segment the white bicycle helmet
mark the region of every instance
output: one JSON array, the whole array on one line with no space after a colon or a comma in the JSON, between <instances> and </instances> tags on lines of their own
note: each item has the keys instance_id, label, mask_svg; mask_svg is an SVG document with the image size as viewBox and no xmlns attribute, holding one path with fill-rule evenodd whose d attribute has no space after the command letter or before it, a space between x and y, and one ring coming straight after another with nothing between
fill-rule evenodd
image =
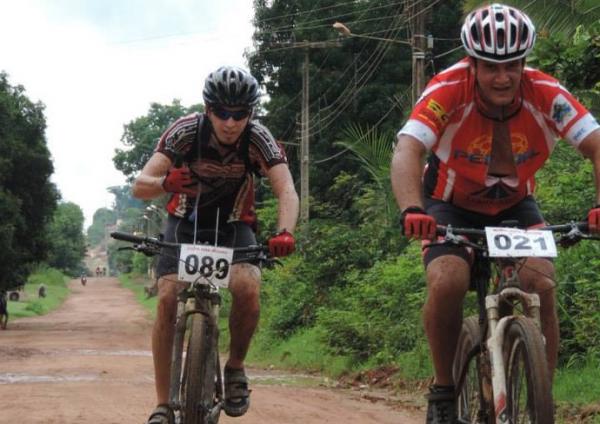
<instances>
[{"instance_id":1,"label":"white bicycle helmet","mask_svg":"<svg viewBox=\"0 0 600 424\"><path fill-rule=\"evenodd\" d=\"M468 55L476 58L498 63L506 62L524 58L532 51L536 40L535 28L529 17L518 9L504 5L496 3L476 9L466 17L461 32L461 40Z\"/></svg>"},{"instance_id":2,"label":"white bicycle helmet","mask_svg":"<svg viewBox=\"0 0 600 424\"><path fill-rule=\"evenodd\" d=\"M205 81L203 92L203 98L206 105L219 105L231 107L241 106L251 108L258 104L260 95L258 82L250 73L240 68L232 66L223 66L209 74Z\"/></svg>"}]
</instances>

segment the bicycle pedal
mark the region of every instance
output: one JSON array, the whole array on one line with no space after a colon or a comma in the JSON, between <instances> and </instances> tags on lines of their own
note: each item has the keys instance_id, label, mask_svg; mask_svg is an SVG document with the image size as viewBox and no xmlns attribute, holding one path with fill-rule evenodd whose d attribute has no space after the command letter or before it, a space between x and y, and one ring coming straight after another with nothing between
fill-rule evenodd
<instances>
[{"instance_id":1,"label":"bicycle pedal","mask_svg":"<svg viewBox=\"0 0 600 424\"><path fill-rule=\"evenodd\" d=\"M219 420L220 415L222 408L222 404L218 403L211 409L208 415L207 420L207 424L217 424Z\"/></svg>"}]
</instances>

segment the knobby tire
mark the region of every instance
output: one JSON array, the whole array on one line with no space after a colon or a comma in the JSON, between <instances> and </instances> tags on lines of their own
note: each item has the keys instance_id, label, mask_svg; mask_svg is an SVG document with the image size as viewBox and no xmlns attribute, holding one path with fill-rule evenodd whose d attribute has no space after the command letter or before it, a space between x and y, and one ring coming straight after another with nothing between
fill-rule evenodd
<instances>
[{"instance_id":1,"label":"knobby tire","mask_svg":"<svg viewBox=\"0 0 600 424\"><path fill-rule=\"evenodd\" d=\"M183 424L216 424L216 420L209 421L208 413L214 405L215 394L216 364L216 348L212 344L213 335L205 317L200 314L194 314L191 319L190 334L187 349L183 376L182 395L184 401L183 416Z\"/></svg>"},{"instance_id":2,"label":"knobby tire","mask_svg":"<svg viewBox=\"0 0 600 424\"><path fill-rule=\"evenodd\" d=\"M511 322L506 330L503 348L506 370L507 402L507 409L511 422L515 424L525 422L544 424L550 424L554 422L553 412L554 414L550 373L547 360L542 334L538 328L531 319L524 317L518 317Z\"/></svg>"},{"instance_id":3,"label":"knobby tire","mask_svg":"<svg viewBox=\"0 0 600 424\"><path fill-rule=\"evenodd\" d=\"M480 355L476 354L470 358L468 357L473 348L479 345L481 337L479 324L477 316L470 316L463 320L461 331L457 345L453 366L453 377L456 384L458 384L463 372L465 373L462 383L457 389L457 416L460 423L468 423L493 422L493 417L489 413L489 407L485 407L489 421L481 421L479 416L482 385Z\"/></svg>"}]
</instances>

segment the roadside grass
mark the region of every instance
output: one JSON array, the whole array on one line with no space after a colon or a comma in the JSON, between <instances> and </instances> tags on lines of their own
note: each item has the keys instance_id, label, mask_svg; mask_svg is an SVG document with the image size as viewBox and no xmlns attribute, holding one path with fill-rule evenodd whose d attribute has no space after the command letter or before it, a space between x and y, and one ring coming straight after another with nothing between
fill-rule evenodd
<instances>
[{"instance_id":1,"label":"roadside grass","mask_svg":"<svg viewBox=\"0 0 600 424\"><path fill-rule=\"evenodd\" d=\"M246 359L249 366L282 369L320 373L332 378L336 378L356 374L382 366L381 358L362 364L357 364L349 357L332 355L323 343L322 329L311 328L300 331L285 340L276 339L259 325ZM557 371L554 383L554 396L557 406L557 423L577 423L600 424L600 360L588 362L581 366L563 367ZM396 387L421 386L433 375L427 344L424 342L417 345L413 351L403 353L395 358L391 358L391 364L399 371L393 378ZM155 318L157 298L153 297L148 300L143 287L150 282L144 275L122 274L119 278L123 286L133 291L137 299ZM227 353L229 345L228 317L231 301L229 293L225 290L221 292L223 301L219 321L220 336L219 343L221 353ZM599 412L583 421L578 417L586 410L595 411ZM37 290L35 285L30 290Z\"/></svg>"},{"instance_id":2,"label":"roadside grass","mask_svg":"<svg viewBox=\"0 0 600 424\"><path fill-rule=\"evenodd\" d=\"M123 287L127 288L133 292L137 300L144 308L148 310L152 317L152 319L156 319L156 312L157 298L156 296L148 298L143 288L150 283L149 279L143 275L131 273L129 274L122 274L118 277Z\"/></svg>"},{"instance_id":3,"label":"roadside grass","mask_svg":"<svg viewBox=\"0 0 600 424\"><path fill-rule=\"evenodd\" d=\"M321 329L315 328L310 328L305 330L299 331L285 340L275 341L267 332L259 330L253 340L251 348L248 354L248 362L256 366L295 370L302 370L310 372L319 372L329 377L336 378L356 370L350 357L333 355L325 349L322 339Z\"/></svg>"},{"instance_id":4,"label":"roadside grass","mask_svg":"<svg viewBox=\"0 0 600 424\"><path fill-rule=\"evenodd\" d=\"M553 389L554 399L558 407L557 414L558 423L566 423L577 422L591 424L600 424L600 359L591 359L580 365L569 367L564 367L558 370L556 374ZM585 420L580 415L589 415Z\"/></svg>"},{"instance_id":5,"label":"roadside grass","mask_svg":"<svg viewBox=\"0 0 600 424\"><path fill-rule=\"evenodd\" d=\"M67 284L70 278L66 276L56 269L45 267L41 267L30 276L24 287L24 293L20 292L21 297L19 301L8 301L9 323L13 319L46 314L60 306L68 295L69 291ZM38 287L43 283L46 287L46 298L38 298Z\"/></svg>"}]
</instances>

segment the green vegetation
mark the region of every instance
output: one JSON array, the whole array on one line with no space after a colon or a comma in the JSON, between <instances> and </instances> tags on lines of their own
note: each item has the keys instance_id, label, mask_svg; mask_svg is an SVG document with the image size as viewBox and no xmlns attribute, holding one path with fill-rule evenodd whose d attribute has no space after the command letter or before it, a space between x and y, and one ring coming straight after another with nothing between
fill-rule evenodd
<instances>
[{"instance_id":1,"label":"green vegetation","mask_svg":"<svg viewBox=\"0 0 600 424\"><path fill-rule=\"evenodd\" d=\"M66 284L69 278L59 271L55 269L46 267L38 267L29 277L23 293L21 291L21 298L19 302L8 301L8 309L11 320L17 318L28 317L38 315L43 315L59 307L69 294L69 290ZM42 298L38 298L38 289L42 283L46 288L46 297Z\"/></svg>"},{"instance_id":2,"label":"green vegetation","mask_svg":"<svg viewBox=\"0 0 600 424\"><path fill-rule=\"evenodd\" d=\"M400 236L397 207L390 193L389 164L394 134L411 107L405 99L410 97L410 52L407 46L356 38L337 39L330 26L337 19L349 24L354 34L376 34L387 38L408 39L407 25L393 25L403 5L375 0L345 3L326 1L317 8L307 0L273 1L255 0L255 52L248 56L250 69L263 83L269 99L262 105L261 118L277 138L285 142L293 174L298 181L298 152L294 142L302 81L298 69L305 59L303 50L279 47L299 41L341 41L338 48L309 50L311 117L311 193L310 227L296 230L299 252L283 261L285 266L264 272L261 323L249 354L249 362L261 365L313 370L337 376L375 368L395 369L397 379L426 381L432 374L428 346L422 330L421 310L426 294L419 246ZM599 381L600 346L600 289L600 244L588 242L561 252L556 262L561 333L560 368L556 375L555 392L563 412L586 405L599 397L594 381ZM508 3L527 7L541 31L530 64L556 76L598 117L600 39L598 12L588 0L571 1L568 13L558 13L560 0L513 1ZM561 141L546 167L539 174L535 192L547 221L554 223L583 218L593 203L594 187L592 168L572 147ZM171 120L189 111L175 101L171 106L152 105L147 115L130 122L123 136L126 148L114 157L115 164L130 180L146 161L156 138ZM427 25L435 39L434 57L455 48L461 22L461 6L468 10L481 1L450 1L437 4ZM257 196L260 236L265 238L275 230L276 203L263 184ZM134 206L124 195L117 203L122 230L150 232L149 222L139 225L147 208ZM144 273L149 259L130 252L116 252L116 244L109 247L116 269ZM426 72L439 71L463 55L461 51L433 59ZM222 349L227 349L227 316L229 304L225 293L220 324ZM157 199L154 204L161 206L165 199ZM472 309L472 296L465 303Z\"/></svg>"},{"instance_id":3,"label":"green vegetation","mask_svg":"<svg viewBox=\"0 0 600 424\"><path fill-rule=\"evenodd\" d=\"M148 298L144 289L144 288L149 282L147 278L143 275L133 273L131 274L122 274L118 277L123 287L132 290L138 302L140 302L150 313L153 319L156 317L156 311L157 297Z\"/></svg>"}]
</instances>

